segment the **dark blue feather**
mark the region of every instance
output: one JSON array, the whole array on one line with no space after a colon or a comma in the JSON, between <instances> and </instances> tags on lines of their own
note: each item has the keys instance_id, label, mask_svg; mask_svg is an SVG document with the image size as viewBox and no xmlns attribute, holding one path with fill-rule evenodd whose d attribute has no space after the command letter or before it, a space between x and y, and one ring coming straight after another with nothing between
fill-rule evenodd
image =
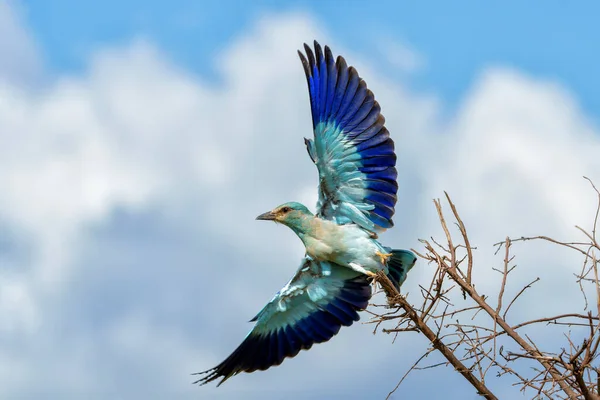
<instances>
[{"instance_id":1,"label":"dark blue feather","mask_svg":"<svg viewBox=\"0 0 600 400\"><path fill-rule=\"evenodd\" d=\"M313 63L310 60L314 60L311 49L305 44L304 47L307 54L306 58L302 52L298 51L305 73L307 79L307 83L310 95L311 113L313 121L313 130L316 125L316 119L318 116L316 100L316 96L311 95L315 92L314 81L312 74L312 67Z\"/></svg>"},{"instance_id":2,"label":"dark blue feather","mask_svg":"<svg viewBox=\"0 0 600 400\"><path fill-rule=\"evenodd\" d=\"M288 345L288 351L289 357L293 357L297 355L303 347L303 342L301 338L297 334L290 326L285 326L281 331L287 341Z\"/></svg>"},{"instance_id":3,"label":"dark blue feather","mask_svg":"<svg viewBox=\"0 0 600 400\"><path fill-rule=\"evenodd\" d=\"M367 87L365 82L361 79L358 86L357 90L352 100L349 104L347 108L344 112L339 121L339 127L342 129L346 129L348 125L352 124L355 114L365 101L369 101L366 99L367 91Z\"/></svg>"},{"instance_id":4,"label":"dark blue feather","mask_svg":"<svg viewBox=\"0 0 600 400\"><path fill-rule=\"evenodd\" d=\"M376 104L372 92L366 88L366 82L364 86L366 90L366 94L364 99L347 123L344 128L347 131L353 131L355 127L361 124L373 109ZM372 124L370 124L366 127L368 127ZM374 122L376 119L376 115L375 117ZM379 110L376 111L379 113Z\"/></svg>"},{"instance_id":5,"label":"dark blue feather","mask_svg":"<svg viewBox=\"0 0 600 400\"><path fill-rule=\"evenodd\" d=\"M281 362L287 357L292 357L296 355L300 349L297 345L295 341L290 339L290 338L287 334L285 327L284 327L279 330L279 342L281 346L281 352L283 355Z\"/></svg>"},{"instance_id":6,"label":"dark blue feather","mask_svg":"<svg viewBox=\"0 0 600 400\"><path fill-rule=\"evenodd\" d=\"M309 76L308 80L309 82L309 90L311 94L311 107L313 119L313 128L318 123L320 102L319 93L319 76L318 71L315 64L315 58L313 53L310 47L306 43L304 46L308 60Z\"/></svg>"},{"instance_id":7,"label":"dark blue feather","mask_svg":"<svg viewBox=\"0 0 600 400\"><path fill-rule=\"evenodd\" d=\"M306 338L306 343L320 343L320 337L316 335L311 326L309 321L310 317L307 317L304 319L296 322L293 326L294 330L301 335Z\"/></svg>"},{"instance_id":8,"label":"dark blue feather","mask_svg":"<svg viewBox=\"0 0 600 400\"><path fill-rule=\"evenodd\" d=\"M371 165L369 166L363 166L359 167L359 171L363 172L364 173L370 178L376 175L372 175L375 173L382 172L392 167L385 165Z\"/></svg>"},{"instance_id":9,"label":"dark blue feather","mask_svg":"<svg viewBox=\"0 0 600 400\"><path fill-rule=\"evenodd\" d=\"M379 179L388 180L396 182L397 180L397 171L395 168L391 167L384 167L384 168L374 171L370 171L368 174L368 178L371 179Z\"/></svg>"},{"instance_id":10,"label":"dark blue feather","mask_svg":"<svg viewBox=\"0 0 600 400\"><path fill-rule=\"evenodd\" d=\"M417 259L415 255L411 252L406 250L391 250L392 255L388 262L388 276L398 291L407 276L407 273L412 269Z\"/></svg>"},{"instance_id":11,"label":"dark blue feather","mask_svg":"<svg viewBox=\"0 0 600 400\"><path fill-rule=\"evenodd\" d=\"M367 140L380 134L387 134L381 131L386 128L384 126L385 119L381 114L376 123L372 125L368 128L363 131L357 130L353 130L346 133L347 138L352 140L353 143L359 143L363 141Z\"/></svg>"},{"instance_id":12,"label":"dark blue feather","mask_svg":"<svg viewBox=\"0 0 600 400\"><path fill-rule=\"evenodd\" d=\"M392 228L394 225L392 220L381 216L374 212L371 212L369 217L372 222L381 227L387 229Z\"/></svg>"},{"instance_id":13,"label":"dark blue feather","mask_svg":"<svg viewBox=\"0 0 600 400\"><path fill-rule=\"evenodd\" d=\"M325 118L327 119L331 116L336 84L337 84L337 70L332 53L329 47L325 45L325 60L327 68L327 73L328 77L327 82L327 90L325 114Z\"/></svg>"},{"instance_id":14,"label":"dark blue feather","mask_svg":"<svg viewBox=\"0 0 600 400\"><path fill-rule=\"evenodd\" d=\"M386 219L390 219L393 216L394 210L388 206L382 204L377 202L370 201L370 203L374 205L375 207L376 208L372 211L376 214Z\"/></svg>"},{"instance_id":15,"label":"dark blue feather","mask_svg":"<svg viewBox=\"0 0 600 400\"><path fill-rule=\"evenodd\" d=\"M325 114L327 97L328 75L327 66L326 68L325 59L322 50L318 42L314 41L315 52L316 62L316 68L318 69L319 79L319 117L318 122L325 121L327 116Z\"/></svg>"},{"instance_id":16,"label":"dark blue feather","mask_svg":"<svg viewBox=\"0 0 600 400\"><path fill-rule=\"evenodd\" d=\"M332 107L331 112L332 117L336 115L339 109L345 94L348 83L348 69L345 61L343 57L338 57L336 61L337 67L337 80L336 85L334 89L334 95Z\"/></svg>"},{"instance_id":17,"label":"dark blue feather","mask_svg":"<svg viewBox=\"0 0 600 400\"><path fill-rule=\"evenodd\" d=\"M302 349L308 349L313 342L313 341L310 337L301 330L297 328L297 324L293 325L291 325L286 327L286 332L288 332L290 336L296 337L298 339Z\"/></svg>"},{"instance_id":18,"label":"dark blue feather","mask_svg":"<svg viewBox=\"0 0 600 400\"><path fill-rule=\"evenodd\" d=\"M375 157L363 158L361 161L363 167L394 167L396 160L396 154L383 154L385 155ZM362 168L358 168L363 172L366 172ZM379 169L374 170L378 171Z\"/></svg>"},{"instance_id":19,"label":"dark blue feather","mask_svg":"<svg viewBox=\"0 0 600 400\"><path fill-rule=\"evenodd\" d=\"M241 365L245 370L254 371L260 368L264 360L263 352L264 344L264 338L260 335L249 335L234 353L230 360L225 360L225 363L229 362L226 368L222 369L234 369L233 366L237 364Z\"/></svg>"},{"instance_id":20,"label":"dark blue feather","mask_svg":"<svg viewBox=\"0 0 600 400\"><path fill-rule=\"evenodd\" d=\"M263 340L259 341L260 345L260 353L258 353L258 358L260 361L258 368L260 370L266 370L269 365L273 363L272 358L272 354L273 350L271 344L271 335L265 335Z\"/></svg>"},{"instance_id":21,"label":"dark blue feather","mask_svg":"<svg viewBox=\"0 0 600 400\"><path fill-rule=\"evenodd\" d=\"M340 299L337 298L332 301L330 305L334 306L340 310L345 314L351 319L354 321L358 321L360 317L359 316L354 306Z\"/></svg>"},{"instance_id":22,"label":"dark blue feather","mask_svg":"<svg viewBox=\"0 0 600 400\"><path fill-rule=\"evenodd\" d=\"M273 365L280 365L286 356L292 352L289 349L287 339L283 333L280 327L273 335L273 341L272 346L277 349L276 353L276 357Z\"/></svg>"},{"instance_id":23,"label":"dark blue feather","mask_svg":"<svg viewBox=\"0 0 600 400\"><path fill-rule=\"evenodd\" d=\"M332 334L332 336L337 334L341 328L343 324L341 320L339 319L333 314L329 312L325 309L321 309L319 314L320 318L320 322L321 322L329 329Z\"/></svg>"},{"instance_id":24,"label":"dark blue feather","mask_svg":"<svg viewBox=\"0 0 600 400\"><path fill-rule=\"evenodd\" d=\"M397 192L398 186L396 181L385 180L377 179L365 179L366 188L377 191L380 191L392 194ZM393 208L392 211L393 214Z\"/></svg>"},{"instance_id":25,"label":"dark blue feather","mask_svg":"<svg viewBox=\"0 0 600 400\"><path fill-rule=\"evenodd\" d=\"M374 146L362 149L359 153L364 159L375 157L380 157L384 155L391 155L395 157L394 150L394 143L389 137L387 140Z\"/></svg>"},{"instance_id":26,"label":"dark blue feather","mask_svg":"<svg viewBox=\"0 0 600 400\"><path fill-rule=\"evenodd\" d=\"M352 101L359 86L360 79L357 72L353 67L349 67L348 72L348 83L344 95L339 108L337 112L334 116L337 121L338 116L343 118L345 115L347 109Z\"/></svg>"},{"instance_id":27,"label":"dark blue feather","mask_svg":"<svg viewBox=\"0 0 600 400\"><path fill-rule=\"evenodd\" d=\"M328 335L318 323L314 314L310 314L307 318L298 322L298 328L308 334L315 343L321 343L326 341L330 338Z\"/></svg>"},{"instance_id":28,"label":"dark blue feather","mask_svg":"<svg viewBox=\"0 0 600 400\"><path fill-rule=\"evenodd\" d=\"M351 315L350 315L344 310L340 308L335 304L331 303L326 306L326 310L333 315L340 321L342 325L346 326L350 326L354 321Z\"/></svg>"},{"instance_id":29,"label":"dark blue feather","mask_svg":"<svg viewBox=\"0 0 600 400\"><path fill-rule=\"evenodd\" d=\"M370 201L374 203L379 203L388 207L393 207L396 201L396 195L383 192L379 191L374 191L369 189L365 189L366 194L365 198Z\"/></svg>"},{"instance_id":30,"label":"dark blue feather","mask_svg":"<svg viewBox=\"0 0 600 400\"><path fill-rule=\"evenodd\" d=\"M361 293L357 293L353 291L341 291L338 297L342 300L350 304L359 309L364 309L368 303L368 298L365 302L365 297Z\"/></svg>"},{"instance_id":31,"label":"dark blue feather","mask_svg":"<svg viewBox=\"0 0 600 400\"><path fill-rule=\"evenodd\" d=\"M380 107L377 101L374 101L371 107L366 110L367 112L365 116L360 116L360 121L356 124L352 126L347 127L348 131L357 132L363 132L367 129L376 124L380 116L381 116L380 111ZM355 115L355 119L358 121L359 117Z\"/></svg>"},{"instance_id":32,"label":"dark blue feather","mask_svg":"<svg viewBox=\"0 0 600 400\"><path fill-rule=\"evenodd\" d=\"M390 139L389 133L386 128L382 127L379 133L369 138L365 138L363 141L361 137L359 137L353 140L355 147L357 152L361 152L366 149L376 146Z\"/></svg>"},{"instance_id":33,"label":"dark blue feather","mask_svg":"<svg viewBox=\"0 0 600 400\"><path fill-rule=\"evenodd\" d=\"M334 324L325 317L327 314L319 310L311 315L310 318L311 326L316 333L321 336L322 341L327 341L336 334L335 328Z\"/></svg>"}]
</instances>

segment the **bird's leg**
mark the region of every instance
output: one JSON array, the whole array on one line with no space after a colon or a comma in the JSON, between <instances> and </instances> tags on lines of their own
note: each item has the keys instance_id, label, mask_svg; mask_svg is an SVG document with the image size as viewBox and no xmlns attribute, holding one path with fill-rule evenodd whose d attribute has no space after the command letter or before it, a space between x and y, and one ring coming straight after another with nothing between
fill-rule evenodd
<instances>
[{"instance_id":1,"label":"bird's leg","mask_svg":"<svg viewBox=\"0 0 600 400\"><path fill-rule=\"evenodd\" d=\"M386 265L388 260L392 255L392 253L383 253L379 251L377 251L376 250L375 255L379 256L382 264Z\"/></svg>"},{"instance_id":2,"label":"bird's leg","mask_svg":"<svg viewBox=\"0 0 600 400\"><path fill-rule=\"evenodd\" d=\"M354 270L363 274L367 275L368 277L375 278L376 274L376 273L366 270L364 267L359 264L352 262L351 261L348 265Z\"/></svg>"}]
</instances>

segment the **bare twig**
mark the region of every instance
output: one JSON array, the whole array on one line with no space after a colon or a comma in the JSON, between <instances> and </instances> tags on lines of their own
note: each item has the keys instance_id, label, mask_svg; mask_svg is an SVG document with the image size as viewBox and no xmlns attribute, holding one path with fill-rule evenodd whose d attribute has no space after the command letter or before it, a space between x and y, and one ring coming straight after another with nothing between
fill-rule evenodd
<instances>
[{"instance_id":1,"label":"bare twig","mask_svg":"<svg viewBox=\"0 0 600 400\"><path fill-rule=\"evenodd\" d=\"M409 317L421 333L431 342L433 348L439 351L458 372L477 389L478 393L488 399L498 399L480 380L478 380L471 372L438 337L420 317L415 310L395 288L387 276L383 272L379 272L376 278L379 283L388 294L394 294L393 302L403 308Z\"/></svg>"},{"instance_id":2,"label":"bare twig","mask_svg":"<svg viewBox=\"0 0 600 400\"><path fill-rule=\"evenodd\" d=\"M531 393L534 398L590 399L600 400L600 369L598 365L600 342L600 285L598 273L600 248L597 239L597 227L600 214L600 192L588 178L599 200L590 233L577 225L577 228L586 241L561 241L545 236L523 237L516 239L507 238L496 244L496 253L504 246L503 268L490 267L501 274L501 279L496 302L492 307L489 297L479 292L474 284L475 272L472 247L464 224L450 196L445 192L445 199L451 211L451 221L446 219L440 200L433 200L445 238L444 244L434 238L419 241L425 249L413 251L420 259L434 267L430 284L420 286L418 308L410 304L406 296L400 295L382 271L375 277L388 296L388 307L394 307L381 314L373 313L376 330L383 324L394 323L393 327L384 327L381 331L397 335L415 331L425 336L432 345L402 377L390 395L397 389L411 372L439 367L450 364L485 398L497 398L486 384L489 371L496 371L497 377L513 377L521 391ZM544 316L513 324L507 320L508 312L522 299L522 295L540 281L539 277L528 283L508 302L505 297L509 283L508 278L516 267L511 252L513 243L540 240L572 250L583 256L583 265L575 280L586 301L582 312L576 310L550 317ZM522 329L535 325L546 326L545 331L567 329L564 333L565 345L556 351L549 351ZM420 362L434 351L439 351L447 361L421 367ZM586 290L592 283L596 301L595 311L588 311ZM459 288L463 299L471 304L460 304L455 294ZM453 238L454 227L458 228L458 236Z\"/></svg>"}]
</instances>

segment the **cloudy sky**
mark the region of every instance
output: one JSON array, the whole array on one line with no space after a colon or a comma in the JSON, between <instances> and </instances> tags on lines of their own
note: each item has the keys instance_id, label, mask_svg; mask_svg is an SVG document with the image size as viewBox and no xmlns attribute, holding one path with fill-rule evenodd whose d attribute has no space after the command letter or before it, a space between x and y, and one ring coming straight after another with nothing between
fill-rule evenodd
<instances>
[{"instance_id":1,"label":"cloudy sky","mask_svg":"<svg viewBox=\"0 0 600 400\"><path fill-rule=\"evenodd\" d=\"M293 274L303 253L300 241L283 227L254 220L255 216L285 201L299 200L313 207L316 200L316 171L305 153L302 138L312 133L304 74L295 50L316 38L355 65L378 99L397 147L400 190L394 229L382 236L390 247L421 249L418 239L440 234L431 200L448 191L457 204L477 250L477 285L485 294L497 292L497 278L490 269L501 264L491 245L507 236L546 234L565 239L578 238L574 225L590 226L596 201L584 174L600 185L600 96L597 3L580 2L576 10L559 1L521 3L512 0L489 8L472 1L424 2L409 7L383 2L377 7L361 2L274 1L162 2L152 1L105 2L0 0L0 374L0 397L9 399L142 398L383 398L428 345L414 333L400 336L393 345L388 335L372 335L372 326L359 324L341 331L337 337L266 372L239 375L219 388L191 386L190 373L215 366L237 346L252 325L247 322ZM513 291L519 291L519 282L538 276L543 279L512 320L583 305L572 279L580 260L544 244L515 245L519 267ZM440 368L411 374L395 398L477 398L475 391L452 370ZM430 277L431 267L419 262L403 288L412 293ZM490 381L499 394L515 394L508 381Z\"/></svg>"}]
</instances>

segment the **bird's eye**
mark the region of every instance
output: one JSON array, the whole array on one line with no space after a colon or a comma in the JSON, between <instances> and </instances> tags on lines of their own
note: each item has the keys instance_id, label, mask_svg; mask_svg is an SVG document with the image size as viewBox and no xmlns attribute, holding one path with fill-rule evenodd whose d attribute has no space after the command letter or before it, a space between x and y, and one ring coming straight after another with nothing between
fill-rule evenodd
<instances>
[{"instance_id":1,"label":"bird's eye","mask_svg":"<svg viewBox=\"0 0 600 400\"><path fill-rule=\"evenodd\" d=\"M283 213L287 213L291 210L290 207L283 207L280 211Z\"/></svg>"}]
</instances>

